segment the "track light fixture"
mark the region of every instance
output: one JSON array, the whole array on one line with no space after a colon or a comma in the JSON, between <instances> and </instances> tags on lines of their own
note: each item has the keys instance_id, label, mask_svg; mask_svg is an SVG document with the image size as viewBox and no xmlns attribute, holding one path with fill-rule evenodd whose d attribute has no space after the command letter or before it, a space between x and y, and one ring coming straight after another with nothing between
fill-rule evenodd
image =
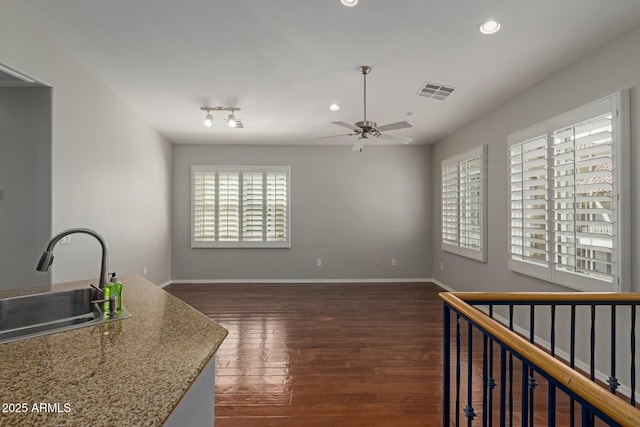
<instances>
[{"instance_id":1,"label":"track light fixture","mask_svg":"<svg viewBox=\"0 0 640 427\"><path fill-rule=\"evenodd\" d=\"M203 124L207 127L212 127L213 123L213 118L212 111L228 111L230 112L227 118L227 125L232 128L238 128L238 119L235 117L234 112L242 110L240 108L232 107L227 107L219 106L217 107L201 107L201 110L207 113Z\"/></svg>"}]
</instances>

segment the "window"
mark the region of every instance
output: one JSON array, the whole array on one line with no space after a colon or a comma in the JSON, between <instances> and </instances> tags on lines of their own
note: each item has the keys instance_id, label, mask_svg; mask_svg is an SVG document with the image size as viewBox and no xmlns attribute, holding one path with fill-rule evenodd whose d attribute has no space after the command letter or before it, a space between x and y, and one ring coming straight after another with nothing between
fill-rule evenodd
<instances>
[{"instance_id":1,"label":"window","mask_svg":"<svg viewBox=\"0 0 640 427\"><path fill-rule=\"evenodd\" d=\"M487 148L485 144L474 149L442 161L442 198L441 202L442 216L441 224L442 230L442 249L451 252L485 262L486 258L486 168Z\"/></svg>"},{"instance_id":2,"label":"window","mask_svg":"<svg viewBox=\"0 0 640 427\"><path fill-rule=\"evenodd\" d=\"M247 247L290 247L290 204L290 166L191 166L192 217L191 248Z\"/></svg>"},{"instance_id":3,"label":"window","mask_svg":"<svg viewBox=\"0 0 640 427\"><path fill-rule=\"evenodd\" d=\"M628 162L629 145L626 127L626 93L618 93L567 113L508 137L509 246L509 269L577 289L591 291L618 291L622 289L621 278L628 267L628 241L622 230L627 222L629 193Z\"/></svg>"}]
</instances>

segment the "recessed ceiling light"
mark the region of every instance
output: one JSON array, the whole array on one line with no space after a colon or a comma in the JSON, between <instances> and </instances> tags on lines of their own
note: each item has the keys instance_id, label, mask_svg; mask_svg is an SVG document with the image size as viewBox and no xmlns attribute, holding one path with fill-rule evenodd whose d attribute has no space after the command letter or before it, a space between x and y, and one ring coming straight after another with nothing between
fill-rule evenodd
<instances>
[{"instance_id":1,"label":"recessed ceiling light","mask_svg":"<svg viewBox=\"0 0 640 427\"><path fill-rule=\"evenodd\" d=\"M358 4L358 0L340 0L343 5L350 7L352 7Z\"/></svg>"},{"instance_id":2,"label":"recessed ceiling light","mask_svg":"<svg viewBox=\"0 0 640 427\"><path fill-rule=\"evenodd\" d=\"M340 106L334 103L329 106L329 110L334 112L339 110L340 108Z\"/></svg>"},{"instance_id":3,"label":"recessed ceiling light","mask_svg":"<svg viewBox=\"0 0 640 427\"><path fill-rule=\"evenodd\" d=\"M499 31L501 27L501 25L498 21L494 20L489 20L480 25L479 29L482 34L493 34Z\"/></svg>"}]
</instances>

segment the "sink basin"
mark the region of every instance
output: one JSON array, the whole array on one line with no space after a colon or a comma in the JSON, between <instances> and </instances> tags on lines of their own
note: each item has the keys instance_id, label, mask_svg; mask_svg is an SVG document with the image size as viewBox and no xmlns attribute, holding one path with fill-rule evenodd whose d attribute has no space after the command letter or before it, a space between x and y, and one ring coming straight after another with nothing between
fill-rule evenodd
<instances>
[{"instance_id":1,"label":"sink basin","mask_svg":"<svg viewBox=\"0 0 640 427\"><path fill-rule=\"evenodd\" d=\"M99 293L96 289L89 287L78 289L37 294L0 299L0 344L78 328L126 318L131 316L123 306L121 312L111 316L103 312L102 303L92 303L92 301L100 299Z\"/></svg>"}]
</instances>

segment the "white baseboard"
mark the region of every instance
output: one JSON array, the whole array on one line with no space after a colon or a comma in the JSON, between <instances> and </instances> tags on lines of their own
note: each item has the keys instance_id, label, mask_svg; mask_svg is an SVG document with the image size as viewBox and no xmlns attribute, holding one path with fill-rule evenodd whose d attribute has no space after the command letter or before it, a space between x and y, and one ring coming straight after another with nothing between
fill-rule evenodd
<instances>
[{"instance_id":1,"label":"white baseboard","mask_svg":"<svg viewBox=\"0 0 640 427\"><path fill-rule=\"evenodd\" d=\"M435 284L449 292L457 292L457 291L443 283L433 278L429 279L430 282L435 283Z\"/></svg>"},{"instance_id":2,"label":"white baseboard","mask_svg":"<svg viewBox=\"0 0 640 427\"><path fill-rule=\"evenodd\" d=\"M169 281L167 281L158 285L161 288L163 288L173 283L172 282L170 279Z\"/></svg>"},{"instance_id":3,"label":"white baseboard","mask_svg":"<svg viewBox=\"0 0 640 427\"><path fill-rule=\"evenodd\" d=\"M169 284L186 284L191 283L200 284L204 283L217 284L228 283L257 284L287 284L298 283L302 284L325 283L413 283L425 283L432 282L432 279L428 278L370 278L366 279L361 279L174 279L161 285L163 287Z\"/></svg>"}]
</instances>

